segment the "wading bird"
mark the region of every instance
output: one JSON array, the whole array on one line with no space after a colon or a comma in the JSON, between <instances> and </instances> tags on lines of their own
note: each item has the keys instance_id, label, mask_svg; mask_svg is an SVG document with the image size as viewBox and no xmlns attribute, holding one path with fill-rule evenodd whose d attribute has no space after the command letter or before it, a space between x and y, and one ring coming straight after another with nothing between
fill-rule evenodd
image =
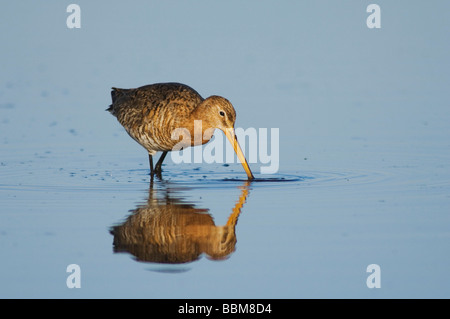
<instances>
[{"instance_id":1,"label":"wading bird","mask_svg":"<svg viewBox=\"0 0 450 319\"><path fill-rule=\"evenodd\" d=\"M168 152L173 150L207 143L212 137L215 128L222 130L232 145L250 181L254 179L253 175L238 142L234 128L236 117L235 109L229 101L222 97L213 95L205 99L197 92L189 86L179 83L157 83L133 89L127 89L111 88L112 103L107 110L115 116L131 137L148 151L151 175L161 173L161 166ZM153 156L159 151L163 152L155 166L153 168ZM194 124L201 120L201 130L197 129ZM185 134L176 134L181 128Z\"/></svg>"}]
</instances>

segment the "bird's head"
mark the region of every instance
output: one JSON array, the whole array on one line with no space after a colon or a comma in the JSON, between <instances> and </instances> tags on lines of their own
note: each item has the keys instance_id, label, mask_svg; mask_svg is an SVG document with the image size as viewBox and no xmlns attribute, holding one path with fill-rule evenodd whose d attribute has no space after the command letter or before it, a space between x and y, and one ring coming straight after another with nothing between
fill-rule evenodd
<instances>
[{"instance_id":1,"label":"bird's head","mask_svg":"<svg viewBox=\"0 0 450 319\"><path fill-rule=\"evenodd\" d=\"M202 120L206 122L206 127L213 128L213 129L217 128L223 131L233 147L237 155L247 174L249 180L254 179L253 175L238 142L235 132L234 127L236 119L236 112L232 104L225 98L218 96L211 96L203 101L201 109L202 113Z\"/></svg>"}]
</instances>

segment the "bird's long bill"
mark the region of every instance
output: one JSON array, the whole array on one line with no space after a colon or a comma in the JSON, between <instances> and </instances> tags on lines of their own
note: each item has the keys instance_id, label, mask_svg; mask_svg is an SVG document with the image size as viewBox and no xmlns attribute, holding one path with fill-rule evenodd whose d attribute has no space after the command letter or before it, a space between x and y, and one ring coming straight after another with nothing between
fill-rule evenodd
<instances>
[{"instance_id":1,"label":"bird's long bill","mask_svg":"<svg viewBox=\"0 0 450 319\"><path fill-rule=\"evenodd\" d=\"M224 131L224 132L226 136L232 145L237 155L247 174L249 180L253 180L254 178L246 159L239 145L235 132L233 128L229 128Z\"/></svg>"}]
</instances>

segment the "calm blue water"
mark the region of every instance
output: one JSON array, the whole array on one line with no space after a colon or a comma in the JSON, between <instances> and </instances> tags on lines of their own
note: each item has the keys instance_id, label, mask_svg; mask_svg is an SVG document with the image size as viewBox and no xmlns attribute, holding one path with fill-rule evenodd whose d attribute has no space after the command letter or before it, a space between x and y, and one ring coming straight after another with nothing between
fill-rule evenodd
<instances>
[{"instance_id":1,"label":"calm blue water","mask_svg":"<svg viewBox=\"0 0 450 319\"><path fill-rule=\"evenodd\" d=\"M213 3L207 1L162 3L154 1L136 1L134 5L116 1L77 1L81 9L81 29L67 29L67 4L60 1L25 1L3 4L0 15L0 97L0 298L446 298L450 297L450 116L449 3L445 1L376 1L381 8L381 29L369 29L366 24L368 1L288 1L278 4L268 1ZM187 83L205 97L214 94L226 96L237 109L237 127L279 128L279 171L273 175L260 174L261 161L250 164L256 177L273 179L247 184L241 164L174 164L168 156L162 180L149 181L147 153L127 135L121 125L105 110L110 103L110 87L133 87L166 80ZM81 288L68 289L66 267L76 263L81 269ZM381 288L368 288L366 267L371 264L379 264Z\"/></svg>"}]
</instances>

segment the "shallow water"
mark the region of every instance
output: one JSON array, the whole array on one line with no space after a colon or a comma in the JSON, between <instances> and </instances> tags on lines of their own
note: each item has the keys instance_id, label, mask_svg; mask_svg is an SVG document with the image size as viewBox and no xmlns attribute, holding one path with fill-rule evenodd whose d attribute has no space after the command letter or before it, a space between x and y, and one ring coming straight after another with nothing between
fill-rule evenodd
<instances>
[{"instance_id":1,"label":"shallow water","mask_svg":"<svg viewBox=\"0 0 450 319\"><path fill-rule=\"evenodd\" d=\"M5 298L280 298L448 298L450 294L450 129L449 94L450 72L448 36L450 23L445 15L450 6L400 1L395 3L379 1L383 17L381 30L367 29L365 6L354 0L345 4L298 2L275 7L268 1L256 5L228 4L150 4L143 2L132 8L125 5L82 2L82 29L67 30L65 6L50 1L39 4L31 1L5 5L0 17L9 27L0 32L0 39L12 47L0 53L0 204L0 297ZM280 128L279 171L271 176L259 173L263 163L249 163L257 180L248 182L241 164L175 164L168 156L161 179L149 177L147 156L105 109L110 102L110 86L134 87L149 83L176 80L193 86L203 95L222 94L234 102L239 127ZM66 282L69 264L79 264L81 271L81 288L68 289ZM369 264L380 265L381 288L367 288ZM207 14L219 10L225 14L219 17ZM168 14L178 17L168 24Z\"/></svg>"}]
</instances>

